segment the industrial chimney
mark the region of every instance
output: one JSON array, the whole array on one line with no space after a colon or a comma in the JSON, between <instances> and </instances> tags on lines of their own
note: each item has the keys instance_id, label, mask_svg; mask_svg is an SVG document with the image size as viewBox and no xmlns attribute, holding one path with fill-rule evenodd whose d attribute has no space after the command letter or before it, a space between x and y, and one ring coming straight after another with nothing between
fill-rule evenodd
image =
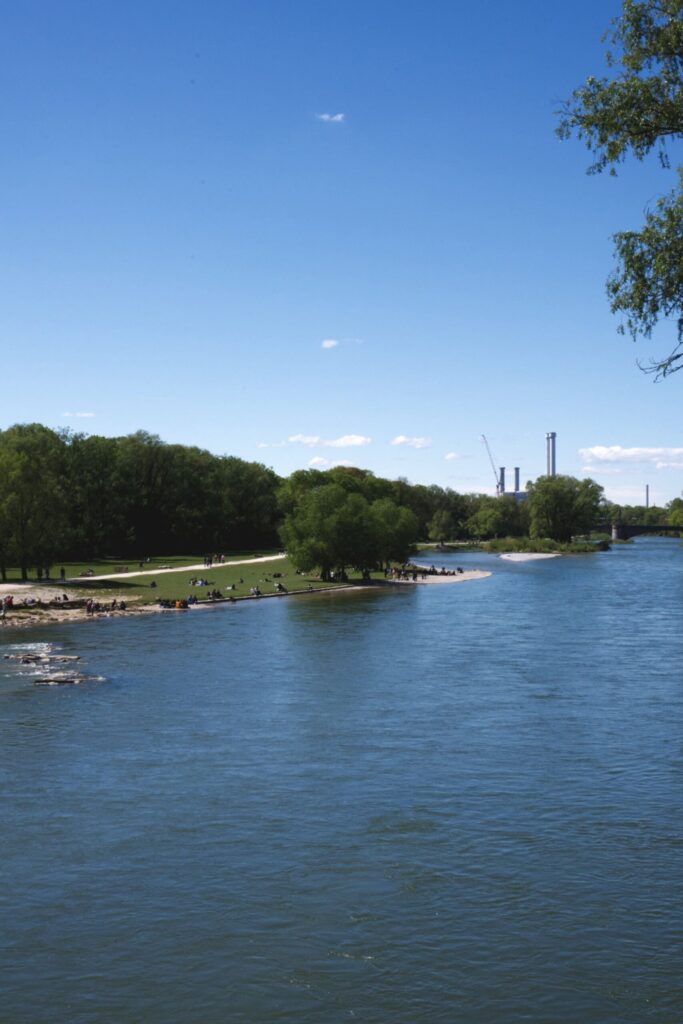
<instances>
[{"instance_id":1,"label":"industrial chimney","mask_svg":"<svg viewBox=\"0 0 683 1024\"><path fill-rule=\"evenodd\" d=\"M556 432L546 432L547 452L547 476L556 476Z\"/></svg>"},{"instance_id":2,"label":"industrial chimney","mask_svg":"<svg viewBox=\"0 0 683 1024\"><path fill-rule=\"evenodd\" d=\"M499 492L502 496L505 492L505 467L501 465L499 472Z\"/></svg>"},{"instance_id":3,"label":"industrial chimney","mask_svg":"<svg viewBox=\"0 0 683 1024\"><path fill-rule=\"evenodd\" d=\"M519 493L520 489L520 467L514 467L514 489L515 493Z\"/></svg>"}]
</instances>

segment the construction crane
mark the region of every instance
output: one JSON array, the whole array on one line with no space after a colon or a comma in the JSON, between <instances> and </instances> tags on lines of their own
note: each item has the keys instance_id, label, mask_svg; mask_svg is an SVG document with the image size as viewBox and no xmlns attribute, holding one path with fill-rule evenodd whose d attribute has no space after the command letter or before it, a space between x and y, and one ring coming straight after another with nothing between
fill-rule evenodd
<instances>
[{"instance_id":1,"label":"construction crane","mask_svg":"<svg viewBox=\"0 0 683 1024\"><path fill-rule=\"evenodd\" d=\"M486 436L482 434L481 439L486 448L494 475L496 492L496 496L500 496L501 492L501 485L500 474L496 464L488 442Z\"/></svg>"}]
</instances>

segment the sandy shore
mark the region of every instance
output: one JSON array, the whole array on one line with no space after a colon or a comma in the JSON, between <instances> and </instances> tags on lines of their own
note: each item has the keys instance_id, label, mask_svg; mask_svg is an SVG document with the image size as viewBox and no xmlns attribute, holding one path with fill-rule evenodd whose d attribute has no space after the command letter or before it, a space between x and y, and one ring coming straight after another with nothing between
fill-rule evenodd
<instances>
[{"instance_id":1,"label":"sandy shore","mask_svg":"<svg viewBox=\"0 0 683 1024\"><path fill-rule=\"evenodd\" d=\"M445 575L433 574L427 575L424 579L419 576L417 580L405 580L391 579L387 580L388 583L407 584L437 584L460 583L472 580L485 578L492 575L491 571L477 570L468 570L454 575Z\"/></svg>"},{"instance_id":2,"label":"sandy shore","mask_svg":"<svg viewBox=\"0 0 683 1024\"><path fill-rule=\"evenodd\" d=\"M0 620L0 637L4 628L14 629L99 620L105 618L114 618L147 614L163 610L153 605L132 604L128 603L125 610L106 610L87 617L84 608L66 608L55 605L25 608L21 605L9 610L5 619Z\"/></svg>"}]
</instances>

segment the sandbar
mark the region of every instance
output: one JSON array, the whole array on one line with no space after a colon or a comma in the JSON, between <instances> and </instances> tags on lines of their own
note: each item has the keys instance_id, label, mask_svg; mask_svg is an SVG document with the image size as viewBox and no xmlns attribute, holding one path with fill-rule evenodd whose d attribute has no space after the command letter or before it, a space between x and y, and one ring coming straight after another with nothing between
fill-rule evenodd
<instances>
[{"instance_id":1,"label":"sandbar","mask_svg":"<svg viewBox=\"0 0 683 1024\"><path fill-rule=\"evenodd\" d=\"M439 584L446 583L458 583L478 579L486 578L492 575L491 571L477 570L467 570L460 573L449 575L443 575L436 573L428 574L425 579L418 575L417 581L412 579L405 580L391 579L386 582L395 583Z\"/></svg>"},{"instance_id":2,"label":"sandbar","mask_svg":"<svg viewBox=\"0 0 683 1024\"><path fill-rule=\"evenodd\" d=\"M541 553L519 552L513 552L511 553L504 553L499 555L500 558L508 561L519 562L550 559L561 557L560 553Z\"/></svg>"}]
</instances>

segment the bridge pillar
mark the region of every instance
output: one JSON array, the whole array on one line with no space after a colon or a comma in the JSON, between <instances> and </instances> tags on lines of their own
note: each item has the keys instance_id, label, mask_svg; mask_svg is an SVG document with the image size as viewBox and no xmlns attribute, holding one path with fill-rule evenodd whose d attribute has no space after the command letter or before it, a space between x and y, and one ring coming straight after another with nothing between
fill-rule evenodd
<instances>
[{"instance_id":1,"label":"bridge pillar","mask_svg":"<svg viewBox=\"0 0 683 1024\"><path fill-rule=\"evenodd\" d=\"M611 529L611 535L613 541L617 541L625 539L624 532L622 524L617 523L613 523Z\"/></svg>"}]
</instances>

